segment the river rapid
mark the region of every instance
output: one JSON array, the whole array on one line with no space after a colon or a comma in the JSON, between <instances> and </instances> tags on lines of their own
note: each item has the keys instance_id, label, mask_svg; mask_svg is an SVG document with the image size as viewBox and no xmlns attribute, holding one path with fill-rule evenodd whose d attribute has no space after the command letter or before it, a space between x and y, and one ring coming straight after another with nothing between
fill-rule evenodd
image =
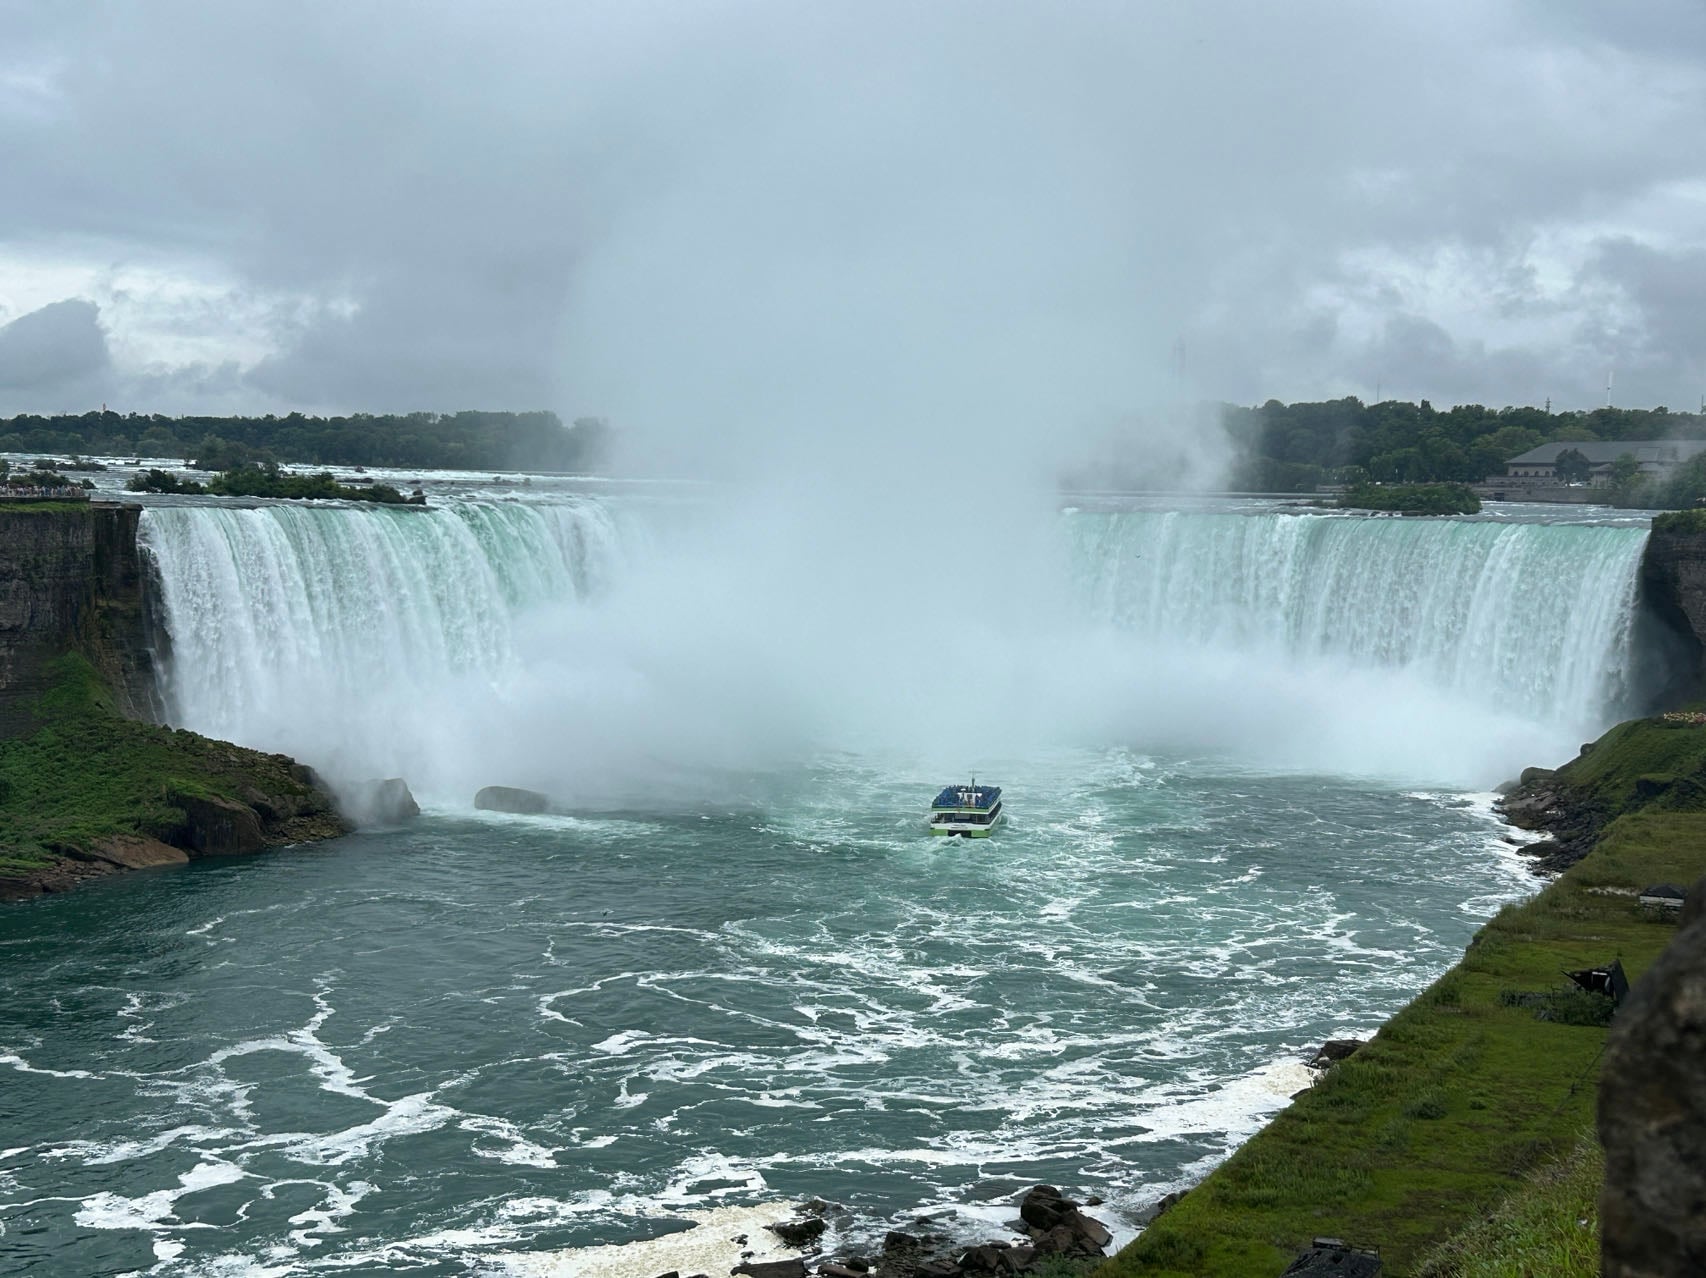
<instances>
[{"instance_id":1,"label":"river rapid","mask_svg":"<svg viewBox=\"0 0 1706 1278\"><path fill-rule=\"evenodd\" d=\"M999 1232L1017 1190L1042 1180L1101 1198L1124 1235L1141 1207L1201 1176L1308 1080L1300 1062L1324 1038L1367 1033L1453 962L1480 921L1531 886L1487 791L1526 762L1555 762L1640 696L1633 576L1646 531L1633 521L1507 508L1471 521L1363 520L1273 508L1077 509L1046 514L1046 543L1006 609L944 616L927 601L1002 583L984 564L898 565L907 590L886 592L832 536L797 556L780 536L710 544L696 497L548 489L522 499L469 484L424 512L154 505L143 519L172 641L171 690L178 723L306 758L336 783L404 774L426 808L414 824L265 856L139 874L0 912L0 1272L69 1274L654 1273L676 1265L588 1250L680 1229L735 1232L743 1209L819 1196L845 1206L829 1242L860 1247L922 1212L963 1237ZM989 841L931 840L922 824L930 793L972 771L1003 788L1011 822ZM473 789L496 782L551 792L563 814L529 819L473 811Z\"/></svg>"}]
</instances>

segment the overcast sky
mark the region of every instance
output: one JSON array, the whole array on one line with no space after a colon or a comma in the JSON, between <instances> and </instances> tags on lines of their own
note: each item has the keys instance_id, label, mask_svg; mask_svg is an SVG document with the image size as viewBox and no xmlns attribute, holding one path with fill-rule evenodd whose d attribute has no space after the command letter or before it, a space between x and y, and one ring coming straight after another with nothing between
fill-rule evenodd
<instances>
[{"instance_id":1,"label":"overcast sky","mask_svg":"<svg viewBox=\"0 0 1706 1278\"><path fill-rule=\"evenodd\" d=\"M1613 369L1615 403L1696 408L1706 387L1706 5L1697 0L1368 3L1265 0L693 3L94 3L0 0L0 410L311 411L546 407L628 423L861 422L900 414L993 414L1094 426L1169 398L1395 398L1595 406Z\"/></svg>"}]
</instances>

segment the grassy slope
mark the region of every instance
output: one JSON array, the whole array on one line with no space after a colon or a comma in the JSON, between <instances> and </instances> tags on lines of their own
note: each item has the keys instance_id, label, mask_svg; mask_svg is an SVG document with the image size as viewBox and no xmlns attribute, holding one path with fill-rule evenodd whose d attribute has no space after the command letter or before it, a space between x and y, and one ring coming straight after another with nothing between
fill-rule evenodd
<instances>
[{"instance_id":1,"label":"grassy slope","mask_svg":"<svg viewBox=\"0 0 1706 1278\"><path fill-rule=\"evenodd\" d=\"M45 498L2 498L0 502L0 509L10 512L37 514L63 514L67 512L88 512L91 508L89 502L82 500L69 500Z\"/></svg>"},{"instance_id":2,"label":"grassy slope","mask_svg":"<svg viewBox=\"0 0 1706 1278\"><path fill-rule=\"evenodd\" d=\"M81 847L106 834L125 831L163 838L183 822L184 814L169 801L174 793L240 798L241 790L254 786L271 795L305 796L310 789L293 774L291 761L282 756L266 755L186 732L124 719L115 713L110 694L89 663L75 655L59 659L56 686L42 698L37 712L45 725L28 737L0 742L0 877L15 877L54 863L57 848Z\"/></svg>"},{"instance_id":3,"label":"grassy slope","mask_svg":"<svg viewBox=\"0 0 1706 1278\"><path fill-rule=\"evenodd\" d=\"M1631 980L1637 979L1673 936L1674 925L1644 917L1630 894L1655 881L1690 883L1706 871L1706 812L1676 810L1696 788L1690 783L1642 798L1635 781L1640 775L1690 776L1706 764L1706 727L1680 728L1645 720L1619 726L1559 775L1614 818L1593 852L1532 901L1504 909L1479 932L1460 963L1389 1022L1362 1052L1336 1067L1102 1270L1103 1278L1172 1275L1277 1276L1311 1236L1325 1234L1381 1248L1389 1275L1415 1273L1424 1255L1499 1207L1516 1189L1536 1197L1591 1124L1603 1029L1538 1022L1528 1009L1501 1005L1500 991L1556 989L1563 971L1621 958ZM1596 1273L1597 1255L1581 1273ZM1571 1269L1532 1270L1568 1276Z\"/></svg>"},{"instance_id":4,"label":"grassy slope","mask_svg":"<svg viewBox=\"0 0 1706 1278\"><path fill-rule=\"evenodd\" d=\"M1493 1213L1478 1220L1430 1254L1422 1262L1417 1272L1432 1278L1507 1278L1514 1274L1550 1278L1596 1278L1600 1271L1597 1199L1604 1173L1604 1158L1593 1132L1585 1132L1575 1149L1561 1159L1540 1168Z\"/></svg>"}]
</instances>

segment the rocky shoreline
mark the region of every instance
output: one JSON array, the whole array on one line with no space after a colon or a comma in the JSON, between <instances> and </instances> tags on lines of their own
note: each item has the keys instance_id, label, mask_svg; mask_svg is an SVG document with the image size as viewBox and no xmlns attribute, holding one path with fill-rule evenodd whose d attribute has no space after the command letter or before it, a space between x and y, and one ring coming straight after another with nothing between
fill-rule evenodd
<instances>
[{"instance_id":1,"label":"rocky shoreline","mask_svg":"<svg viewBox=\"0 0 1706 1278\"><path fill-rule=\"evenodd\" d=\"M1517 854L1533 861L1529 871L1537 876L1556 877L1584 858L1594 847L1611 816L1585 802L1563 781L1557 769L1533 767L1524 770L1518 781L1505 787L1493 809L1506 821L1517 828L1546 835L1544 839L1515 846ZM1584 745L1583 754L1591 748Z\"/></svg>"},{"instance_id":2,"label":"rocky shoreline","mask_svg":"<svg viewBox=\"0 0 1706 1278\"><path fill-rule=\"evenodd\" d=\"M122 829L84 840L49 841L44 848L53 858L36 867L10 872L0 869L0 901L15 901L63 892L112 875L220 856L232 856L340 837L353 829L311 770L281 755L264 756L264 772L274 774L269 791L250 784L241 788L236 798L168 789L163 800L183 815L181 821L154 834ZM237 762L254 752L227 745ZM278 785L276 774L282 770L294 784Z\"/></svg>"},{"instance_id":3,"label":"rocky shoreline","mask_svg":"<svg viewBox=\"0 0 1706 1278\"><path fill-rule=\"evenodd\" d=\"M956 1274L985 1278L1009 1278L1031 1272L1044 1264L1090 1264L1105 1257L1113 1236L1107 1226L1082 1210L1100 1204L1098 1197L1076 1202L1051 1185L1038 1185L1026 1190L1017 1203L1018 1216L1008 1226L1012 1236L971 1244L957 1243L942 1233L889 1229L875 1254L859 1251L824 1253L818 1245L834 1218L845 1211L820 1199L803 1204L795 1217L766 1226L787 1246L801 1250L804 1255L779 1260L757 1261L746 1258L756 1252L743 1252L743 1260L729 1271L745 1278L804 1278L813 1273L825 1278L866 1278L875 1271L885 1278L955 1278ZM732 1241L744 1245L749 1240L743 1234ZM688 1278L713 1278L702 1273ZM679 1273L659 1278L682 1278Z\"/></svg>"}]
</instances>

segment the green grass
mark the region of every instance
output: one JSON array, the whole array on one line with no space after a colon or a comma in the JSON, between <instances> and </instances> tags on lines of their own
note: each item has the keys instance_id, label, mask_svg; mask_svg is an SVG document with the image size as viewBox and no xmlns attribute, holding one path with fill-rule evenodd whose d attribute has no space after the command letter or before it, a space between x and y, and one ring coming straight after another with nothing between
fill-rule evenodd
<instances>
[{"instance_id":1,"label":"green grass","mask_svg":"<svg viewBox=\"0 0 1706 1278\"><path fill-rule=\"evenodd\" d=\"M1655 718L1628 721L1609 730L1591 749L1558 771L1558 780L1580 799L1610 817L1630 809L1686 811L1706 807L1706 725Z\"/></svg>"},{"instance_id":2,"label":"green grass","mask_svg":"<svg viewBox=\"0 0 1706 1278\"><path fill-rule=\"evenodd\" d=\"M1635 783L1644 774L1692 776L1706 759L1706 729L1674 728L1649 720L1619 726L1560 774L1561 781L1618 815L1590 854L1531 901L1505 908L1479 932L1455 967L1392 1019L1366 1047L1334 1068L1100 1271L1099 1278L1223 1275L1238 1278L1278 1275L1313 1235L1329 1235L1381 1250L1389 1275L1428 1274L1586 1274L1593 1268L1500 1266L1471 1225L1501 1211L1529 1221L1522 1246L1553 1248L1560 1257L1594 1247L1578 1224L1581 1203L1591 1201L1591 1159L1574 1154L1592 1121L1604 1027L1537 1020L1534 1007L1513 1006L1503 994L1564 988L1563 972L1620 958L1631 981L1637 980L1675 933L1674 924L1643 916L1633 894L1651 882L1692 882L1706 870L1706 811L1680 811L1695 790L1674 786L1647 795ZM1450 1262L1492 1267L1439 1268L1454 1236L1461 1243ZM1561 1189L1542 1168L1563 1167Z\"/></svg>"},{"instance_id":3,"label":"green grass","mask_svg":"<svg viewBox=\"0 0 1706 1278\"><path fill-rule=\"evenodd\" d=\"M65 656L55 664L56 684L36 704L43 726L29 736L0 742L0 877L17 877L47 866L71 850L87 848L93 840L115 833L136 833L166 840L184 823L185 813L172 802L175 795L213 795L240 800L245 789L298 798L311 793L287 757L260 753L186 732L124 719L115 712L111 695L89 663L79 656Z\"/></svg>"},{"instance_id":4,"label":"green grass","mask_svg":"<svg viewBox=\"0 0 1706 1278\"><path fill-rule=\"evenodd\" d=\"M1597 1200L1604 1172L1603 1154L1591 1131L1582 1133L1575 1147L1563 1156L1536 1169L1495 1211L1478 1219L1422 1258L1415 1270L1418 1278L1507 1278L1512 1275L1532 1275L1539 1278L1597 1278L1600 1270Z\"/></svg>"},{"instance_id":5,"label":"green grass","mask_svg":"<svg viewBox=\"0 0 1706 1278\"><path fill-rule=\"evenodd\" d=\"M62 514L69 511L76 512L90 512L91 506L87 500L72 500L45 498L0 498L0 512L15 512L21 514L38 514L49 513Z\"/></svg>"}]
</instances>

